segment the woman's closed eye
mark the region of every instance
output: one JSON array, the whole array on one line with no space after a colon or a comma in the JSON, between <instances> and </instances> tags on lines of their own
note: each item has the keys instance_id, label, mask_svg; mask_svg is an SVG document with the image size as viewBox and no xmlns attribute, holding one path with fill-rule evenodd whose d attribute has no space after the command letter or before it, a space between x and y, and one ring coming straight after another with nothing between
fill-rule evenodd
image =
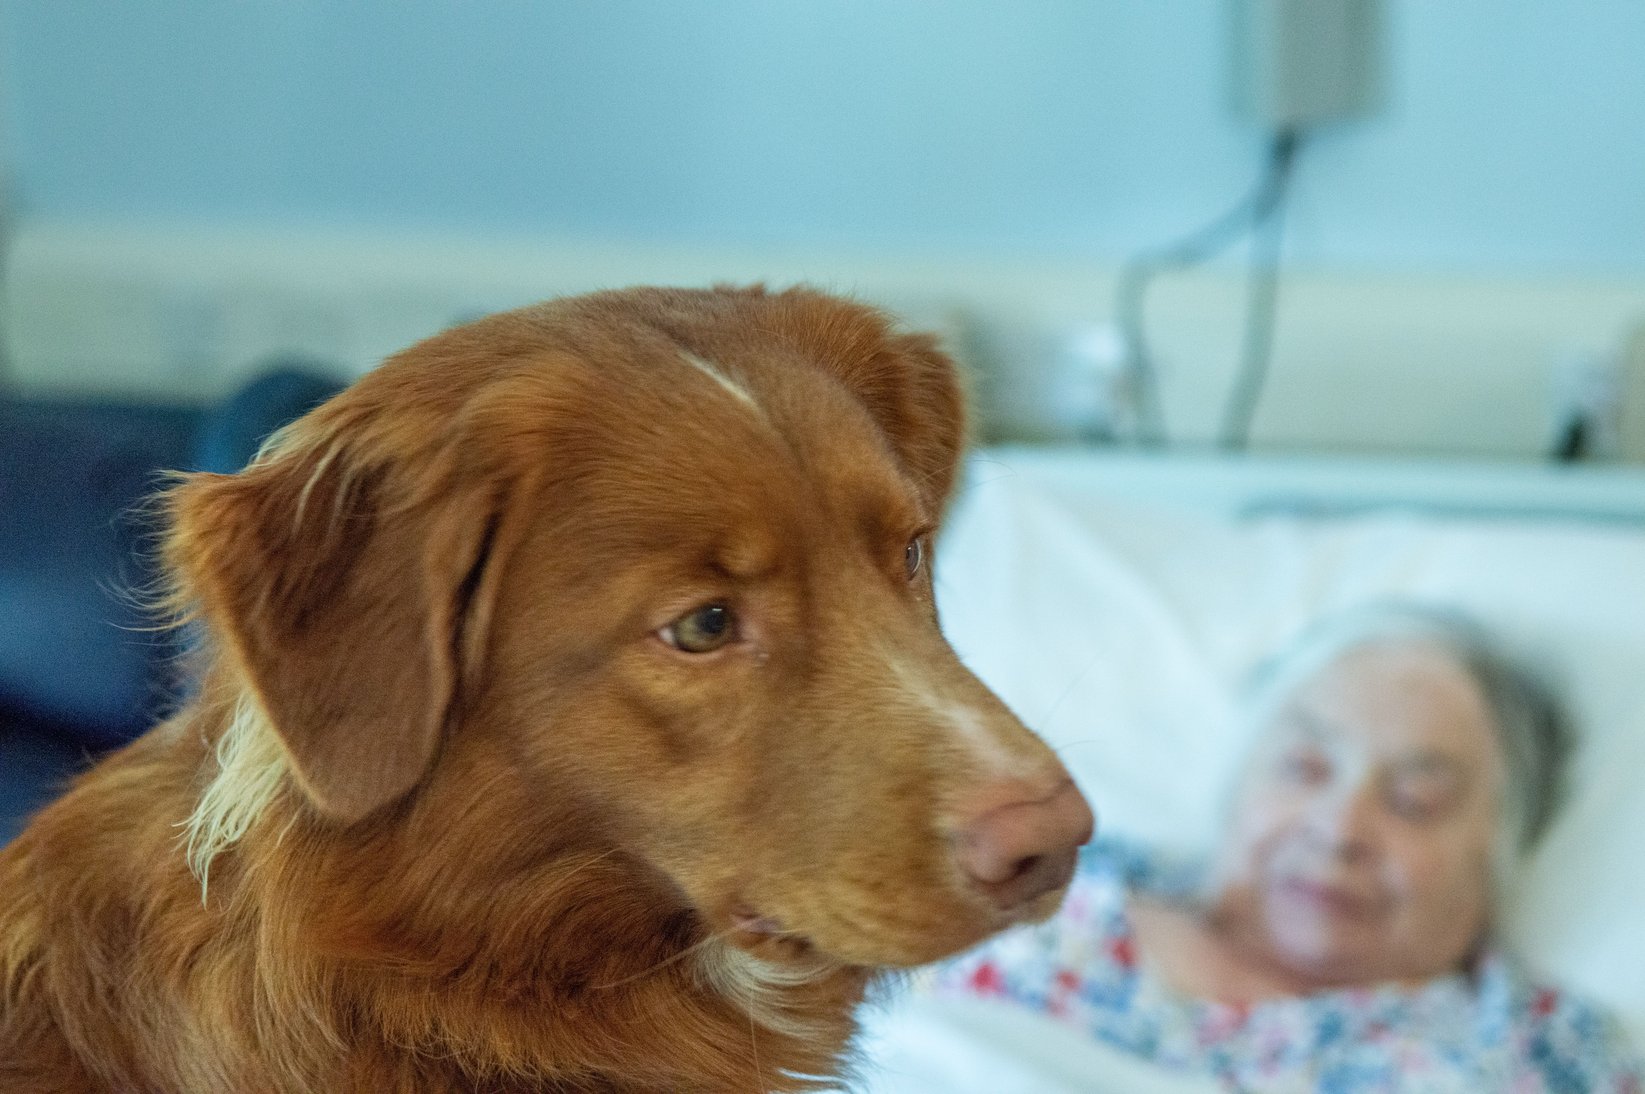
<instances>
[{"instance_id":1,"label":"woman's closed eye","mask_svg":"<svg viewBox=\"0 0 1645 1094\"><path fill-rule=\"evenodd\" d=\"M1385 796L1390 810L1400 817L1417 822L1427 822L1440 819L1454 809L1460 797L1460 788L1454 778L1439 773L1396 773L1388 781Z\"/></svg>"}]
</instances>

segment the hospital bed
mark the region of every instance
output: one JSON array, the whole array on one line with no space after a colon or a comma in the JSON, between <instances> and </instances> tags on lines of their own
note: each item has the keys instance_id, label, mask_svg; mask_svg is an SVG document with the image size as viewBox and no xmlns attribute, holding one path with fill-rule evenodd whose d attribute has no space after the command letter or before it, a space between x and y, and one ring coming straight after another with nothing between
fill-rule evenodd
<instances>
[{"instance_id":1,"label":"hospital bed","mask_svg":"<svg viewBox=\"0 0 1645 1094\"><path fill-rule=\"evenodd\" d=\"M1208 849L1224 788L1244 746L1230 713L1242 679L1258 660L1316 616L1369 600L1394 597L1454 604L1479 618L1514 652L1541 667L1563 694L1580 732L1570 800L1509 896L1503 933L1531 968L1618 1011L1637 1045L1645 1045L1645 585L1645 471L1639 468L1168 454L1008 448L979 451L971 460L937 558L936 582L945 629L963 660L1056 748L1097 809L1100 829L1183 854ZM1052 1021L991 1002L900 998L868 1007L860 1090L883 1094L1054 1094L1065 1091L1169 1094L1209 1088L1117 1054Z\"/></svg>"}]
</instances>

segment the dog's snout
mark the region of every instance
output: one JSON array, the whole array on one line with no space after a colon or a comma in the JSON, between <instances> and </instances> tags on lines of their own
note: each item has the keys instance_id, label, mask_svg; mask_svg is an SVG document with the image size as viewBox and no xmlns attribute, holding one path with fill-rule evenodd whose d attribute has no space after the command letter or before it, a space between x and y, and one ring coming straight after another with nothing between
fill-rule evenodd
<instances>
[{"instance_id":1,"label":"dog's snout","mask_svg":"<svg viewBox=\"0 0 1645 1094\"><path fill-rule=\"evenodd\" d=\"M1004 793L998 787L977 796L983 807L961 823L955 833L957 858L963 872L1002 909L1010 909L1066 884L1073 872L1078 847L1090 840L1096 823L1089 805L1071 780L1064 778L1048 794L1017 786Z\"/></svg>"}]
</instances>

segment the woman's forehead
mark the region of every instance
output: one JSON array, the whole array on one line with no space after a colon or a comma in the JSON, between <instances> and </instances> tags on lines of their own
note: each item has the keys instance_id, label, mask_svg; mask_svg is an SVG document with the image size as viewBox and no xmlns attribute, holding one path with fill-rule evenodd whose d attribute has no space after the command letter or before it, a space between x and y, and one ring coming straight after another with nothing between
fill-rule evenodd
<instances>
[{"instance_id":1,"label":"woman's forehead","mask_svg":"<svg viewBox=\"0 0 1645 1094\"><path fill-rule=\"evenodd\" d=\"M1285 730L1324 742L1355 745L1387 757L1448 759L1469 764L1487 762L1500 751L1488 706L1477 681L1447 650L1430 643L1402 642L1369 644L1348 650L1302 681L1280 705L1278 719Z\"/></svg>"}]
</instances>

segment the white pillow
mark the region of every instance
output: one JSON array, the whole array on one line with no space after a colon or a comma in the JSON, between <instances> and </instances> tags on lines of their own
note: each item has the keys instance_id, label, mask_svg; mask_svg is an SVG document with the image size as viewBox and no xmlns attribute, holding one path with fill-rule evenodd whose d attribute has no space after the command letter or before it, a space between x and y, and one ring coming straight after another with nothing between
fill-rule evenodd
<instances>
[{"instance_id":1,"label":"white pillow","mask_svg":"<svg viewBox=\"0 0 1645 1094\"><path fill-rule=\"evenodd\" d=\"M937 589L944 627L963 660L1057 750L1096 808L1100 830L1128 835L1174 851L1202 852L1211 844L1226 787L1242 752L1230 712L1245 674L1313 618L1366 601L1393 596L1457 605L1489 626L1508 650L1541 665L1561 688L1583 739L1572 770L1572 796L1522 878L1506 917L1507 939L1534 968L1621 1011L1637 1042L1645 1045L1645 529L1620 525L1433 518L1393 514L1334 519L1283 517L1243 520L1122 500L1105 487L1098 463L1088 477L994 462L974 469L961 493L937 558Z\"/></svg>"}]
</instances>

